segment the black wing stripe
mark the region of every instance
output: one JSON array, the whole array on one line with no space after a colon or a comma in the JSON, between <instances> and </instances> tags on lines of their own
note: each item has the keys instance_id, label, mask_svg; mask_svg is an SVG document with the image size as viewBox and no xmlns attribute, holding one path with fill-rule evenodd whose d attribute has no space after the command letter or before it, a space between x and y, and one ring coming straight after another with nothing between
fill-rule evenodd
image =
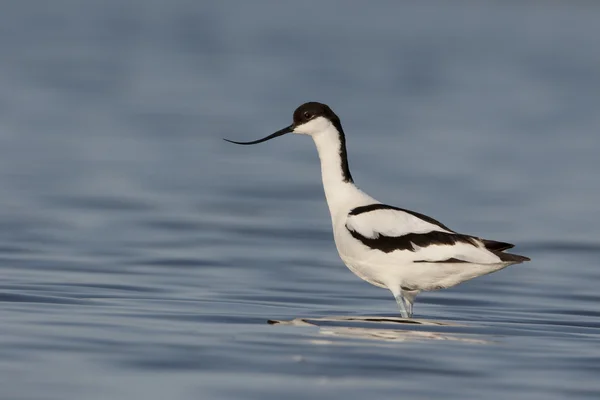
<instances>
[{"instance_id":1,"label":"black wing stripe","mask_svg":"<svg viewBox=\"0 0 600 400\"><path fill-rule=\"evenodd\" d=\"M414 261L414 263L469 263L469 261L462 260L454 258L449 258L449 259L437 261L421 260Z\"/></svg>"},{"instance_id":2,"label":"black wing stripe","mask_svg":"<svg viewBox=\"0 0 600 400\"><path fill-rule=\"evenodd\" d=\"M514 245L510 243L496 241L484 239L480 239L488 250L503 251L514 247Z\"/></svg>"},{"instance_id":3,"label":"black wing stripe","mask_svg":"<svg viewBox=\"0 0 600 400\"><path fill-rule=\"evenodd\" d=\"M459 242L477 246L476 240L471 236L445 232L433 231L421 234L411 233L401 236L388 236L380 234L377 238L368 238L354 231L346 226L351 235L365 245L372 249L381 251L385 253L389 253L398 250L407 250L412 252L416 251L415 246L422 247L427 247L433 245L453 245Z\"/></svg>"},{"instance_id":4,"label":"black wing stripe","mask_svg":"<svg viewBox=\"0 0 600 400\"><path fill-rule=\"evenodd\" d=\"M530 261L530 258L524 256L508 253L504 253L500 251L491 250L492 253L499 257L501 261L507 262L511 262L520 263L526 261Z\"/></svg>"},{"instance_id":5,"label":"black wing stripe","mask_svg":"<svg viewBox=\"0 0 600 400\"><path fill-rule=\"evenodd\" d=\"M428 216L412 211L384 204L372 204L364 206L358 207L351 210L349 214L351 216L353 216L373 211L379 210L383 210L387 209L405 212L414 216L429 223L433 224L445 230L452 232L455 232L449 228L438 221Z\"/></svg>"}]
</instances>

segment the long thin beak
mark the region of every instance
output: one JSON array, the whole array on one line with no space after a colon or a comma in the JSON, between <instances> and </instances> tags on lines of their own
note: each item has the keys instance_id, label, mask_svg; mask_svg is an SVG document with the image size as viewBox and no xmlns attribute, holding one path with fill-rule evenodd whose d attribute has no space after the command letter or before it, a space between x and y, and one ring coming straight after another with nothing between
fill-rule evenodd
<instances>
[{"instance_id":1,"label":"long thin beak","mask_svg":"<svg viewBox=\"0 0 600 400\"><path fill-rule=\"evenodd\" d=\"M243 145L251 145L261 143L280 136L293 131L294 127L295 126L291 125L278 131L264 138L258 140L247 142L239 142L226 139L224 139L225 141L236 144Z\"/></svg>"}]
</instances>

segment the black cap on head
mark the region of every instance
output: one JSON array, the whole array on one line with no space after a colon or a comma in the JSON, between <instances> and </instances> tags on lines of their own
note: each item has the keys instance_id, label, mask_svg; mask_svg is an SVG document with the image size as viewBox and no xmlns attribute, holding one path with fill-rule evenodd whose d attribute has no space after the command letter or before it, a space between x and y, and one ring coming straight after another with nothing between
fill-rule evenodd
<instances>
[{"instance_id":1,"label":"black cap on head","mask_svg":"<svg viewBox=\"0 0 600 400\"><path fill-rule=\"evenodd\" d=\"M307 102L298 107L295 111L293 115L293 125L298 126L303 124L315 118L320 117L324 117L338 125L339 123L339 117L332 111L330 107L325 104L316 102Z\"/></svg>"}]
</instances>

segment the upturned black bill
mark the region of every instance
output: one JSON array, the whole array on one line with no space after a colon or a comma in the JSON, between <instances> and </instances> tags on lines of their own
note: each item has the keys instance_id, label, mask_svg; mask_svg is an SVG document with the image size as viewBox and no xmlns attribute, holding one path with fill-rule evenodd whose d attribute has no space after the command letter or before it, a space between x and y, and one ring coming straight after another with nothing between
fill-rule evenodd
<instances>
[{"instance_id":1,"label":"upturned black bill","mask_svg":"<svg viewBox=\"0 0 600 400\"><path fill-rule=\"evenodd\" d=\"M236 144L243 145L251 145L261 143L280 136L284 135L284 134L292 132L294 127L295 126L291 125L274 133L264 138L258 140L247 142L239 142L226 139L224 139L225 141Z\"/></svg>"}]
</instances>

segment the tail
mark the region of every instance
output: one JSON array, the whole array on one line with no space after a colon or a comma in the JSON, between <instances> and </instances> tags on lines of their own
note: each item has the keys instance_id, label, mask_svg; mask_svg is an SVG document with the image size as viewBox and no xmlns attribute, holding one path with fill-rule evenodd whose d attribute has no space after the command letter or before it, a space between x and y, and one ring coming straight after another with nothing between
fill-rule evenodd
<instances>
[{"instance_id":1,"label":"tail","mask_svg":"<svg viewBox=\"0 0 600 400\"><path fill-rule=\"evenodd\" d=\"M504 253L500 251L493 251L491 252L498 256L501 260L502 261L506 262L521 263L525 261L530 261L530 258L523 256L515 254L508 253Z\"/></svg>"},{"instance_id":2,"label":"tail","mask_svg":"<svg viewBox=\"0 0 600 400\"><path fill-rule=\"evenodd\" d=\"M497 256L503 261L506 262L521 263L525 261L530 261L530 258L524 256L508 253L504 253L503 251L514 247L514 245L509 243L501 242L490 240L482 239L482 241L487 250L488 250Z\"/></svg>"}]
</instances>

